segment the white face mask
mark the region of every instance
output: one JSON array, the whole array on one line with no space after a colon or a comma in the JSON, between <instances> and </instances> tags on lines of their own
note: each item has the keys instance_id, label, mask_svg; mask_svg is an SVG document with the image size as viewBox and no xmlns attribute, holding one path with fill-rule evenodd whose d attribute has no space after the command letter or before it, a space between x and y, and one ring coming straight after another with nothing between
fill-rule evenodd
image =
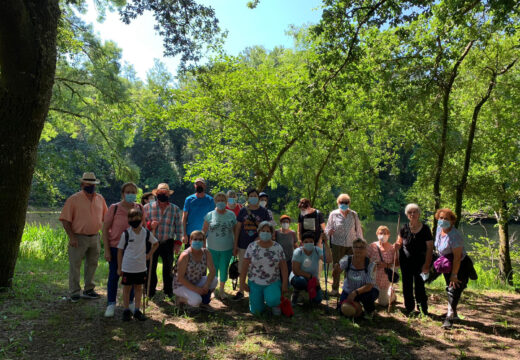
<instances>
[{"instance_id":1,"label":"white face mask","mask_svg":"<svg viewBox=\"0 0 520 360\"><path fill-rule=\"evenodd\" d=\"M382 242L387 242L389 238L389 235L387 234L379 234L378 236L378 240Z\"/></svg>"},{"instance_id":2,"label":"white face mask","mask_svg":"<svg viewBox=\"0 0 520 360\"><path fill-rule=\"evenodd\" d=\"M285 229L286 230L290 228L290 224L286 222L283 222L281 225L282 229Z\"/></svg>"},{"instance_id":3,"label":"white face mask","mask_svg":"<svg viewBox=\"0 0 520 360\"><path fill-rule=\"evenodd\" d=\"M264 208L266 207L267 203L267 201L263 200L259 202L259 205Z\"/></svg>"}]
</instances>

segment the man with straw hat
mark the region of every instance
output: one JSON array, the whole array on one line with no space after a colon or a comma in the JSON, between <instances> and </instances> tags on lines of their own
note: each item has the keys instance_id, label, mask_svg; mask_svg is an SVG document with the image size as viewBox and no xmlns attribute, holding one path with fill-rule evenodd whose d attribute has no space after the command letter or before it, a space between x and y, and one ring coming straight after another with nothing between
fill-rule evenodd
<instances>
[{"instance_id":1,"label":"man with straw hat","mask_svg":"<svg viewBox=\"0 0 520 360\"><path fill-rule=\"evenodd\" d=\"M157 201L144 205L144 213L148 221L150 221L152 230L159 243L159 248L153 253L151 269L149 269L150 283L150 287L148 297L152 298L155 294L158 281L156 272L159 255L163 263L163 290L166 296L171 298L173 295L172 280L173 282L172 272L175 244L181 242L183 237L182 222L182 215L179 207L169 202L169 197L175 192L169 189L168 183L161 183L151 192L157 199Z\"/></svg>"},{"instance_id":2,"label":"man with straw hat","mask_svg":"<svg viewBox=\"0 0 520 360\"><path fill-rule=\"evenodd\" d=\"M79 301L80 297L91 299L95 299L100 297L94 290L95 286L94 279L95 272L97 268L100 251L100 241L99 232L102 227L107 206L103 196L95 192L96 186L100 183L93 172L85 172L80 180L81 182L81 190L69 197L66 201L59 218L68 236L69 240L68 252L69 256L69 292L71 302L75 302ZM83 293L81 295L80 278L80 271L83 258L85 258L84 285Z\"/></svg>"}]
</instances>

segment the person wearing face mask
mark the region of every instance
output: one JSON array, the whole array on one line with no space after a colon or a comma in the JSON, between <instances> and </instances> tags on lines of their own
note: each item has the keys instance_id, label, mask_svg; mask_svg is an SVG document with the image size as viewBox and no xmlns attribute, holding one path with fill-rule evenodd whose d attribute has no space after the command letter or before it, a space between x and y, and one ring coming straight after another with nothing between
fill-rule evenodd
<instances>
[{"instance_id":1,"label":"person wearing face mask","mask_svg":"<svg viewBox=\"0 0 520 360\"><path fill-rule=\"evenodd\" d=\"M235 215L235 216L239 216L238 215L242 206L238 201L237 195L235 191L231 190L230 189L227 193L227 203L226 208L227 210L231 210Z\"/></svg>"},{"instance_id":2,"label":"person wearing face mask","mask_svg":"<svg viewBox=\"0 0 520 360\"><path fill-rule=\"evenodd\" d=\"M330 237L331 248L333 259L333 281L331 295L337 297L341 273L339 262L344 256L353 254L353 241L357 238L363 238L363 230L358 216L356 212L350 209L350 198L348 194L340 194L337 199L338 208L330 213L325 230L325 233Z\"/></svg>"},{"instance_id":3,"label":"person wearing face mask","mask_svg":"<svg viewBox=\"0 0 520 360\"><path fill-rule=\"evenodd\" d=\"M226 209L227 197L225 193L219 192L214 197L216 204L216 208L204 217L203 233L207 235L207 246L212 256L220 282L220 286L218 295L222 301L226 296L224 289L228 273L228 268L232 255L234 243L234 229L237 223L235 214L231 211Z\"/></svg>"},{"instance_id":4,"label":"person wearing face mask","mask_svg":"<svg viewBox=\"0 0 520 360\"><path fill-rule=\"evenodd\" d=\"M325 231L325 223L323 213L316 209L312 207L309 199L303 198L298 202L298 207L300 210L300 214L298 217L298 237L301 242L302 240L302 235L306 232L313 232L318 246L320 245L318 242L322 233Z\"/></svg>"},{"instance_id":5,"label":"person wearing face mask","mask_svg":"<svg viewBox=\"0 0 520 360\"><path fill-rule=\"evenodd\" d=\"M270 222L272 219L267 210L259 205L259 196L256 189L251 189L247 190L248 202L240 211L237 217L237 225L235 228L235 239L233 251L233 256L238 256L239 260L239 272L243 268L243 264L247 247L258 238L258 234L257 230L259 224L264 221ZM244 296L243 291L238 291L232 299L236 301L241 300Z\"/></svg>"},{"instance_id":6,"label":"person wearing face mask","mask_svg":"<svg viewBox=\"0 0 520 360\"><path fill-rule=\"evenodd\" d=\"M379 294L378 301L379 305L386 307L391 303L396 302L396 296L392 289L388 276L385 269L389 269L392 270L394 265L394 259L396 256L396 251L394 245L389 243L390 231L387 226L379 226L376 232L378 241L371 243L368 248L367 253L370 260L376 264L376 284L379 290ZM396 262L395 265L397 270L399 265L396 258Z\"/></svg>"},{"instance_id":7,"label":"person wearing face mask","mask_svg":"<svg viewBox=\"0 0 520 360\"><path fill-rule=\"evenodd\" d=\"M182 252L178 260L178 269L173 281L173 290L176 297L176 304L179 306L186 304L194 308L200 307L209 311L213 311L209 305L211 298L211 293L217 287L216 271L210 251L204 247L204 233L197 230L191 233L190 238L191 246Z\"/></svg>"},{"instance_id":8,"label":"person wearing face mask","mask_svg":"<svg viewBox=\"0 0 520 360\"><path fill-rule=\"evenodd\" d=\"M430 228L425 224L420 221L420 209L418 205L412 203L405 206L405 213L410 222L402 227L395 245L399 252L399 261L401 269L402 279L402 288L406 313L410 316L414 314L416 302L417 301L418 307L423 314L428 315L428 307L424 276L429 273L433 251L433 237Z\"/></svg>"},{"instance_id":9,"label":"person wearing face mask","mask_svg":"<svg viewBox=\"0 0 520 360\"><path fill-rule=\"evenodd\" d=\"M107 285L107 307L105 313L105 317L113 317L115 309L119 276L117 272L118 268L117 255L118 250L117 247L122 234L128 227L128 212L132 209L137 208L143 211L143 206L135 203L137 191L138 191L136 184L129 182L122 185L121 192L121 201L110 206L105 216L103 227L102 237L104 246L104 256L109 265L109 271ZM130 306L133 312L133 303L134 295L132 291L130 295Z\"/></svg>"},{"instance_id":10,"label":"person wearing face mask","mask_svg":"<svg viewBox=\"0 0 520 360\"><path fill-rule=\"evenodd\" d=\"M162 259L163 267L162 271L163 275L163 290L166 296L171 298L173 294L172 289L172 271L174 256L174 252L178 252L182 243L183 235L181 216L181 211L179 207L169 202L169 197L173 194L173 190L170 191L168 183L161 183L152 192L158 201L144 205L144 211L146 217L151 223L151 228L159 243L158 249L154 254L152 258L152 263L150 271L150 292L147 297L152 298L155 294L158 280L156 272L159 255Z\"/></svg>"},{"instance_id":11,"label":"person wearing face mask","mask_svg":"<svg viewBox=\"0 0 520 360\"><path fill-rule=\"evenodd\" d=\"M435 246L441 257L435 264L436 270L444 274L446 285L446 289L448 300L448 309L446 317L442 326L445 329L451 329L454 321L458 320L457 308L462 292L467 286L469 279L476 279L476 274L472 262L466 252L464 245L464 240L462 234L454 226L456 219L456 215L448 208L437 210L435 217L438 221L438 228L436 233ZM437 266L439 261L445 266Z\"/></svg>"},{"instance_id":12,"label":"person wearing face mask","mask_svg":"<svg viewBox=\"0 0 520 360\"><path fill-rule=\"evenodd\" d=\"M274 233L274 229L269 221L262 221L257 228L258 238L249 244L245 253L245 257L240 272L240 292L242 293L249 288L249 305L251 313L259 316L267 307L271 309L274 315L279 316L281 312L280 306L282 293L287 293L288 279L287 268L283 249L280 244L273 241ZM246 273L248 276L248 285L245 284Z\"/></svg>"},{"instance_id":13,"label":"person wearing face mask","mask_svg":"<svg viewBox=\"0 0 520 360\"><path fill-rule=\"evenodd\" d=\"M319 281L319 260L323 261L323 249L318 246L313 232L307 232L302 235L303 241L302 246L296 249L292 257L293 269L289 278L294 290L291 301L294 306L298 301L298 297L301 291L308 291L311 303L316 304L322 303L323 295ZM325 239L323 239L325 247L327 264L332 262L332 256L330 248Z\"/></svg>"},{"instance_id":14,"label":"person wearing face mask","mask_svg":"<svg viewBox=\"0 0 520 360\"><path fill-rule=\"evenodd\" d=\"M189 246L188 241L191 232L198 230L202 230L204 219L207 213L215 209L215 203L213 198L209 195L205 193L206 189L206 181L202 178L196 178L194 186L196 192L185 199L183 211L182 220L184 235L183 241L186 246Z\"/></svg>"},{"instance_id":15,"label":"person wearing face mask","mask_svg":"<svg viewBox=\"0 0 520 360\"><path fill-rule=\"evenodd\" d=\"M274 219L272 212L267 206L268 206L269 197L267 193L263 192L260 192L259 197L259 205L267 210L271 219L271 225L276 228L277 224L275 220Z\"/></svg>"},{"instance_id":16,"label":"person wearing face mask","mask_svg":"<svg viewBox=\"0 0 520 360\"><path fill-rule=\"evenodd\" d=\"M95 192L96 185L100 183L93 172L86 172L81 179L81 190L69 197L66 201L59 218L69 238L68 250L69 258L69 293L71 302L77 302L81 297L91 299L96 299L100 297L95 291L94 275L97 268L100 251L100 242L99 235L107 209L106 203L103 196ZM85 259L84 284L84 290L81 296L80 277L80 270L83 259Z\"/></svg>"},{"instance_id":17,"label":"person wearing face mask","mask_svg":"<svg viewBox=\"0 0 520 360\"><path fill-rule=\"evenodd\" d=\"M275 241L281 245L284 250L285 257L287 263L288 273L291 273L292 269L292 260L294 249L298 248L297 244L297 240L296 233L290 229L290 225L291 219L288 215L282 215L280 218L281 228L275 231Z\"/></svg>"},{"instance_id":18,"label":"person wearing face mask","mask_svg":"<svg viewBox=\"0 0 520 360\"><path fill-rule=\"evenodd\" d=\"M130 321L133 315L135 320L143 321L147 319L140 310L141 300L143 290L143 286L146 282L147 274L147 262L159 246L158 241L149 230L142 227L143 221L143 214L140 208L133 208L128 211L127 219L127 224L130 225L121 235L117 248L118 248L117 259L118 267L117 274L122 277L123 291L123 302L124 306L123 321ZM135 307L131 310L129 304L131 289L135 294ZM150 251L146 254L147 242L151 245Z\"/></svg>"}]
</instances>

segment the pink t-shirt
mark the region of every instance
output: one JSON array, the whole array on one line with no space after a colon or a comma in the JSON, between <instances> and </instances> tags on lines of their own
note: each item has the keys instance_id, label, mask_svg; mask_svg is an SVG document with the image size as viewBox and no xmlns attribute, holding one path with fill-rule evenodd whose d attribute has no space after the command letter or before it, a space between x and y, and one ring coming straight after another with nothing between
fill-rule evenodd
<instances>
[{"instance_id":1,"label":"pink t-shirt","mask_svg":"<svg viewBox=\"0 0 520 360\"><path fill-rule=\"evenodd\" d=\"M123 206L121 202L110 205L105 215L105 223L111 223L108 231L109 247L117 247L124 229L125 230L129 227L128 220L128 209ZM134 207L139 208L143 211L142 205L136 203ZM145 217L143 213L143 226L145 223ZM114 208L117 204L117 210Z\"/></svg>"}]
</instances>

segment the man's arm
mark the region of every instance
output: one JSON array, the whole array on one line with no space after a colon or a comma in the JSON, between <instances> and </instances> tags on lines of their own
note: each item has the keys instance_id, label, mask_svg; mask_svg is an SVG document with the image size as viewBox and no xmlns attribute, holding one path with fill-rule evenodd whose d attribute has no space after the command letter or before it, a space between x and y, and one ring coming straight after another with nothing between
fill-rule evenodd
<instances>
[{"instance_id":1,"label":"man's arm","mask_svg":"<svg viewBox=\"0 0 520 360\"><path fill-rule=\"evenodd\" d=\"M78 242L72 230L72 223L68 221L64 220L61 220L63 226L69 238L69 246L74 247L78 247Z\"/></svg>"}]
</instances>

